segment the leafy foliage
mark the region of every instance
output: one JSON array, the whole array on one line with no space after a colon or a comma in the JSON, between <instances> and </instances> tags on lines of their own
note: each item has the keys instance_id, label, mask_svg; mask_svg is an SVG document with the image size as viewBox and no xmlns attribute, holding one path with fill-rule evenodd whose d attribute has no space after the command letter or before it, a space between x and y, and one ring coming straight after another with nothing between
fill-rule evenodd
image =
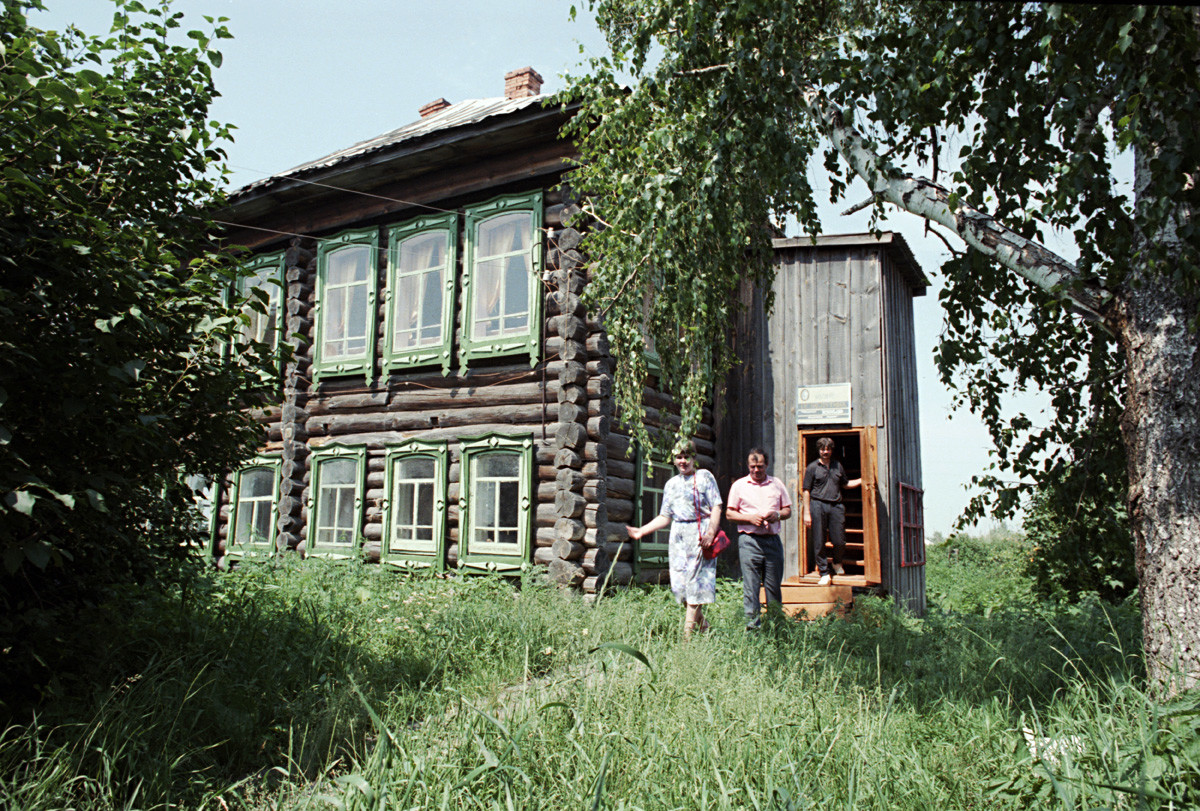
<instances>
[{"instance_id":1,"label":"leafy foliage","mask_svg":"<svg viewBox=\"0 0 1200 811\"><path fill-rule=\"evenodd\" d=\"M923 166L947 183L951 201L968 203L1032 240L1070 234L1079 252L1079 285L1114 291L1136 259L1185 292L1200 289L1195 226L1178 211L1197 202L1195 117L1200 79L1188 66L1197 50L1197 27L1190 9L998 3L795 3L784 0L589 0L612 50L571 87L583 105L575 127L584 159L572 182L591 197L591 212L602 226L588 240L598 262L592 306L605 312L620 352L617 387L622 406L636 411L645 370L638 352L645 331L663 348L665 377L685 395L684 434L694 423L699 401L729 360L725 340L740 279L768 280L765 224L791 214L812 234L820 230L807 171L823 142L802 97L815 89L898 166ZM943 268L946 326L936 358L943 380L988 426L996 447L996 470L978 480L988 488L964 518L1012 513L1031 479L1062 479L1075 437L1117 424L1122 402L1124 358L1107 328L1078 320L1055 293L1032 286L975 253L956 254ZM1003 396L1019 389L1049 393L1051 414L1006 416ZM1137 193L1121 179L1115 162L1135 149L1154 156ZM845 162L826 144L825 161L835 201L851 182ZM623 70L636 81L627 91L614 79ZM1120 446L1112 445L1106 468L1120 464ZM1177 241L1156 238L1176 225Z\"/></svg>"},{"instance_id":2,"label":"leafy foliage","mask_svg":"<svg viewBox=\"0 0 1200 811\"><path fill-rule=\"evenodd\" d=\"M682 395L682 438L692 435L714 380L720 379L733 359L726 337L736 314L740 283L750 279L768 290L772 275L770 241L784 216L793 215L817 229L807 165L817 146L817 132L794 102L794 80L765 72L782 61L799 63L833 43L831 20L795 3L775 3L768 14L762 3L683 2L589 2L609 40L612 56L592 60L590 76L575 79L570 92L582 102L582 110L565 132L579 142L582 160L570 176L572 186L585 193L585 211L600 225L587 236L588 251L605 259L595 265L589 291L593 311L602 313L617 358L616 397L624 413L640 413L647 335L658 353L664 387ZM628 92L618 84L617 74L630 70L640 81ZM628 426L644 444L650 441L640 421ZM741 66L759 60L751 70Z\"/></svg>"},{"instance_id":3,"label":"leafy foliage","mask_svg":"<svg viewBox=\"0 0 1200 811\"><path fill-rule=\"evenodd\" d=\"M1195 112L1197 77L1182 67L1197 50L1197 31L1192 11L1178 8L1108 7L1050 4L917 4L903 4L869 29L851 34L842 76L829 92L833 98L866 100L857 121L900 162L941 166L949 192L1033 240L1072 236L1081 283L1116 292L1132 266L1142 262L1186 292L1200 289L1196 231L1186 220L1178 230L1178 241L1156 238L1177 220L1177 205L1194 206L1198 191L1188 186L1200 149L1194 127L1176 127L1171 121L1190 121ZM948 282L940 297L947 317L936 359L943 381L958 388L958 400L983 418L995 445L997 470L976 480L988 488L963 517L970 521L991 508L1004 515L1017 506L1023 482L1038 480L1044 488L1064 479L1077 438L1092 433L1115 434L1124 395L1124 358L1107 328L1081 322L1047 293L1012 280L1011 275L974 253L953 257L942 269ZM1004 395L1019 389L1049 394L1050 414L1005 416ZM1080 462L1115 469L1125 464L1120 442L1093 447ZM1155 156L1138 192L1140 206L1128 181L1133 149Z\"/></svg>"},{"instance_id":4,"label":"leafy foliage","mask_svg":"<svg viewBox=\"0 0 1200 811\"><path fill-rule=\"evenodd\" d=\"M1119 602L1137 593L1134 550L1124 498L1128 487L1123 458L1110 450L1120 445L1114 425L1107 431L1096 431L1078 440L1074 463L1047 477L1034 495L1024 523L1025 531L1033 546L1027 571L1040 595L1077 599L1086 593L1094 593L1112 602Z\"/></svg>"},{"instance_id":5,"label":"leafy foliage","mask_svg":"<svg viewBox=\"0 0 1200 811\"><path fill-rule=\"evenodd\" d=\"M116 0L112 36L94 38L74 29L47 32L31 26L25 15L41 3L6 0L0 20L0 176L0 506L2 695L19 701L50 682L50 656L72 612L106 585L170 574L163 561L183 557L199 536L188 474L213 476L237 463L258 440L258 431L242 407L261 402L276 379L263 345L235 344L243 302L221 305L237 273L210 242L209 206L219 198L218 138L228 133L205 117L214 92L210 68L221 63L213 43L229 33L217 22L210 33L190 31L184 45L180 13L130 0Z\"/></svg>"}]
</instances>

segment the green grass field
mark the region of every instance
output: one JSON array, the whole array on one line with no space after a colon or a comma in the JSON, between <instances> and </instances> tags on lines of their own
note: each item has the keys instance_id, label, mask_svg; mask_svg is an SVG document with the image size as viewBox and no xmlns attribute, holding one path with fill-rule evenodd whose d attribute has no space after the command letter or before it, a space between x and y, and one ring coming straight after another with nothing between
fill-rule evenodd
<instances>
[{"instance_id":1,"label":"green grass field","mask_svg":"<svg viewBox=\"0 0 1200 811\"><path fill-rule=\"evenodd\" d=\"M1138 607L1085 600L1071 606L1037 602L1017 574L1026 551L1020 539L952 542L928 551L930 610L922 620L904 616L879 599L860 598L850 618L798 623L773 615L757 635L741 627L739 582L722 582L711 634L683 643L680 612L665 589L617 591L594 603L528 580L402 576L368 566L333 566L317 561L202 575L169 597L123 592L78 631L84 644L36 718L11 725L0 738L0 807L18 809L369 809L446 808L768 809L1185 808L1199 803L1200 722L1194 699L1158 704L1144 690Z\"/></svg>"}]
</instances>

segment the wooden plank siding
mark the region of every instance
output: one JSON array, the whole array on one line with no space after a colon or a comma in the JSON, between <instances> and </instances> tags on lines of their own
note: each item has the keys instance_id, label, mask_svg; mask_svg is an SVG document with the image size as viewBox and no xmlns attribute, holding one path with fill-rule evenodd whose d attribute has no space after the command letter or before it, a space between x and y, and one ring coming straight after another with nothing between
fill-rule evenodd
<instances>
[{"instance_id":1,"label":"wooden plank siding","mask_svg":"<svg viewBox=\"0 0 1200 811\"><path fill-rule=\"evenodd\" d=\"M886 567L886 578L904 607L915 614L922 615L926 609L925 566L900 567L899 563L900 541L900 482L922 488L919 422L919 403L916 395L917 375L912 290L888 253L882 256L884 286L885 376L888 382L885 391L888 430L886 454L891 470L887 483L889 512L888 519L889 543L881 547L882 564Z\"/></svg>"},{"instance_id":2,"label":"wooden plank siding","mask_svg":"<svg viewBox=\"0 0 1200 811\"><path fill-rule=\"evenodd\" d=\"M798 577L802 570L800 492L804 464L796 420L797 390L801 385L851 383L851 425L831 425L827 427L875 426L877 447L877 498L881 586L907 608L920 614L924 609L924 574L920 567L899 567L899 498L899 481L921 487L921 476L912 297L923 294L925 281L900 238L889 234L881 241L869 235L822 236L814 246L808 239L777 240L773 313L763 313L761 294L746 284L740 294L747 311L740 315L731 342L741 362L729 375L717 400L718 477L726 493L730 482L745 474L745 454L751 446L762 445L772 457L768 471L786 484L796 506L794 519L782 523L786 577Z\"/></svg>"}]
</instances>

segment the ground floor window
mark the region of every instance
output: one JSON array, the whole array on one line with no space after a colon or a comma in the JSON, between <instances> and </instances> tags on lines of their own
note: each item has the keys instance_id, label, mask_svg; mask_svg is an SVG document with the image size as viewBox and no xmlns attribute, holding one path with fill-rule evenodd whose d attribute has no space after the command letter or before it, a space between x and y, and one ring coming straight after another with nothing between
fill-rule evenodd
<instances>
[{"instance_id":1,"label":"ground floor window","mask_svg":"<svg viewBox=\"0 0 1200 811\"><path fill-rule=\"evenodd\" d=\"M386 500L384 506L384 525L385 541L382 558L397 565L420 564L441 566L445 559L444 547L448 456L446 443L411 440L388 449L386 459Z\"/></svg>"},{"instance_id":2,"label":"ground floor window","mask_svg":"<svg viewBox=\"0 0 1200 811\"><path fill-rule=\"evenodd\" d=\"M461 532L460 565L492 569L516 569L528 560L532 531L533 505L532 494L533 446L532 437L518 438L495 434L464 440L462 446L463 479L460 500Z\"/></svg>"},{"instance_id":3,"label":"ground floor window","mask_svg":"<svg viewBox=\"0 0 1200 811\"><path fill-rule=\"evenodd\" d=\"M234 474L230 500L232 507L226 550L227 555L238 556L256 552L273 552L276 537L277 507L279 487L279 460L260 458Z\"/></svg>"},{"instance_id":4,"label":"ground floor window","mask_svg":"<svg viewBox=\"0 0 1200 811\"><path fill-rule=\"evenodd\" d=\"M353 554L356 549L360 531L365 473L365 447L327 446L314 452L311 466L308 531L308 549L309 553L342 556Z\"/></svg>"},{"instance_id":5,"label":"ground floor window","mask_svg":"<svg viewBox=\"0 0 1200 811\"><path fill-rule=\"evenodd\" d=\"M654 459L649 452L639 451L637 457L633 525L642 526L658 515L662 508L663 488L673 474L670 466ZM668 566L669 546L668 542L670 531L669 526L639 540L636 552L638 561L645 565Z\"/></svg>"}]
</instances>

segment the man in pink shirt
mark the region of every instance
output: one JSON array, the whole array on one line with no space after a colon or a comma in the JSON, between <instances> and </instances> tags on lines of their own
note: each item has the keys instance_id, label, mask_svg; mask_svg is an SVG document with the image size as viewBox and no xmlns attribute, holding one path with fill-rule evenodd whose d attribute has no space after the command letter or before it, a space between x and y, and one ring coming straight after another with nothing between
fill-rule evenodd
<instances>
[{"instance_id":1,"label":"man in pink shirt","mask_svg":"<svg viewBox=\"0 0 1200 811\"><path fill-rule=\"evenodd\" d=\"M783 551L779 536L780 522L791 516L791 501L786 488L778 479L767 475L768 454L762 448L754 447L748 454L749 475L734 482L729 491L726 517L737 524L739 554L743 578L744 606L748 630L756 629L761 622L759 593L761 585L765 590L767 602L782 603L781 586L783 567Z\"/></svg>"}]
</instances>

